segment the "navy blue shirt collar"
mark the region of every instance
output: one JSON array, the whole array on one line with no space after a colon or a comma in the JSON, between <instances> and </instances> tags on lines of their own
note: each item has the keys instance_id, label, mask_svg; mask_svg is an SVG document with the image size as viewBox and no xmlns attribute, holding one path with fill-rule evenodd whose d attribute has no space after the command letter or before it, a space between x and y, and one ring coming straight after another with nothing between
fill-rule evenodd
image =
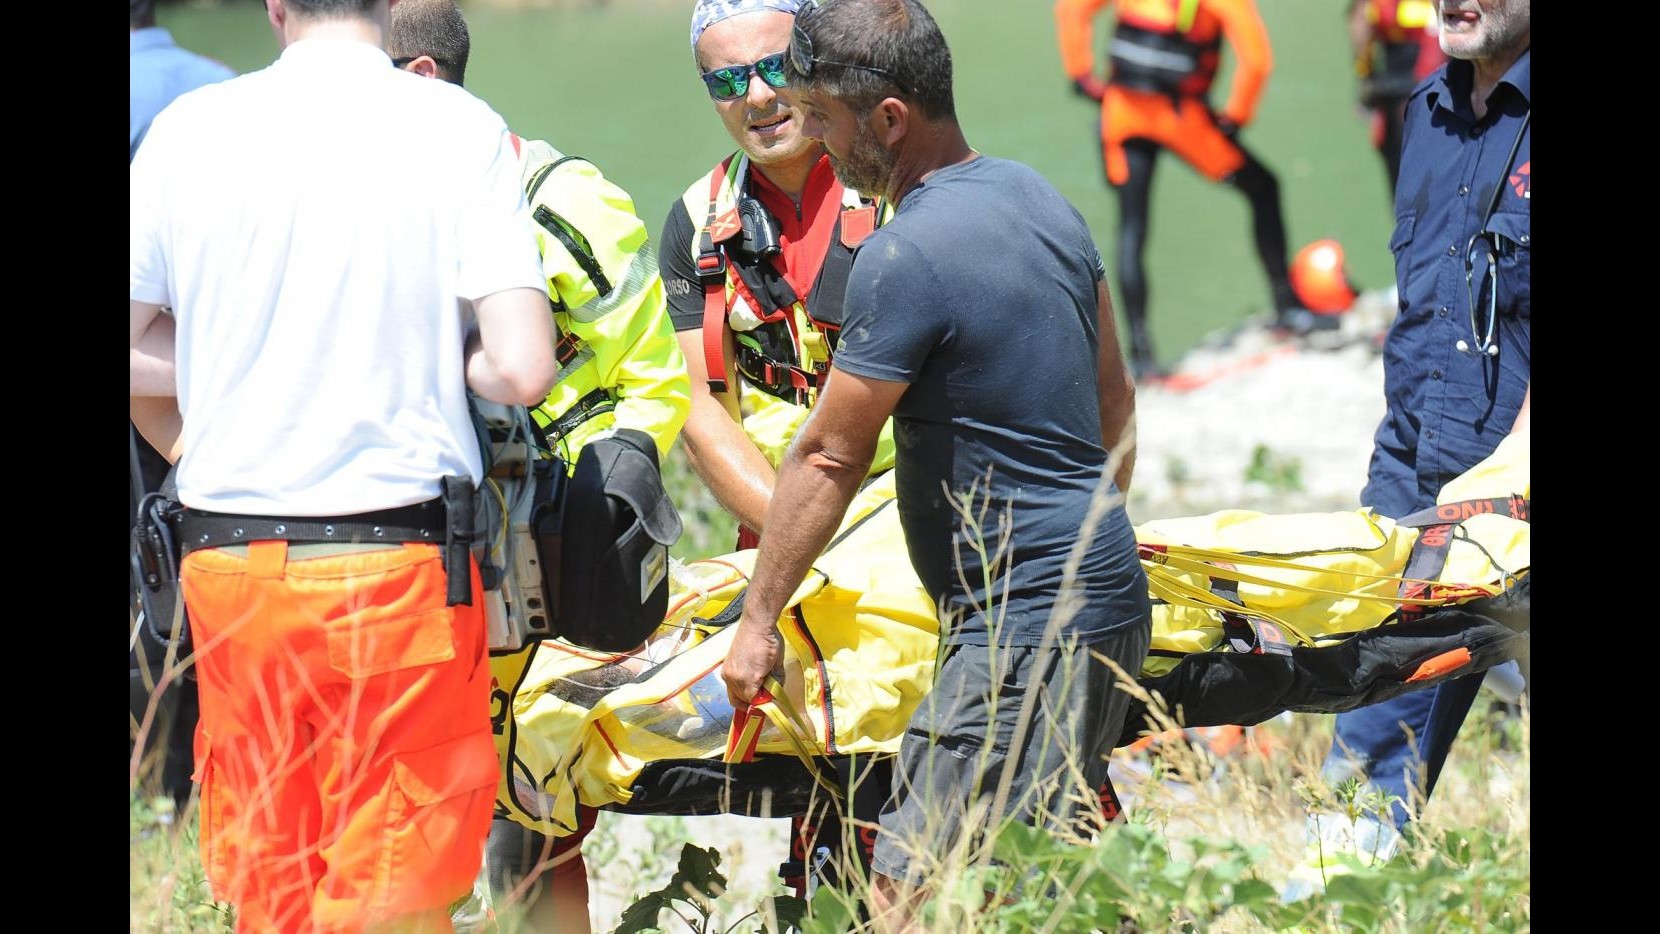
<instances>
[{"instance_id":1,"label":"navy blue shirt collar","mask_svg":"<svg viewBox=\"0 0 1660 934\"><path fill-rule=\"evenodd\" d=\"M1476 121L1469 99L1473 89L1474 67L1468 60L1448 60L1446 67L1431 78L1425 97L1428 106L1449 111L1472 126ZM1495 98L1502 93L1517 93L1524 104L1530 105L1530 66L1531 50L1526 48L1495 86L1488 99L1488 120L1492 119L1495 112L1502 109Z\"/></svg>"}]
</instances>

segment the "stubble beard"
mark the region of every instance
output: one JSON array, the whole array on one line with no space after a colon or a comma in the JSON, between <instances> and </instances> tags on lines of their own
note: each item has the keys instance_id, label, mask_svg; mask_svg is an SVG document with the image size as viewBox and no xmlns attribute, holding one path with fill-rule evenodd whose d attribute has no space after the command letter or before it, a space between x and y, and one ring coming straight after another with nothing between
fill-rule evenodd
<instances>
[{"instance_id":1,"label":"stubble beard","mask_svg":"<svg viewBox=\"0 0 1660 934\"><path fill-rule=\"evenodd\" d=\"M845 187L853 189L864 195L875 197L884 195L897 158L879 143L867 122L861 121L857 133L846 157L839 159L831 153L830 161L837 177Z\"/></svg>"},{"instance_id":2,"label":"stubble beard","mask_svg":"<svg viewBox=\"0 0 1660 934\"><path fill-rule=\"evenodd\" d=\"M1450 32L1443 26L1440 34L1442 51L1450 58L1473 61L1491 61L1504 57L1512 52L1519 52L1522 45L1526 44L1530 29L1530 0L1510 0L1501 7L1482 11L1477 30L1470 33Z\"/></svg>"}]
</instances>

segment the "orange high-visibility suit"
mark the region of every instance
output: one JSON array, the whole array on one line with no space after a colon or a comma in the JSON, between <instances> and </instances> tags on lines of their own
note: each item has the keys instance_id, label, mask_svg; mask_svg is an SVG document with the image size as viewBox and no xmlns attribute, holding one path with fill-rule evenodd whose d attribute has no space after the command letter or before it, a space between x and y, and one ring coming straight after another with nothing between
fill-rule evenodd
<instances>
[{"instance_id":1,"label":"orange high-visibility suit","mask_svg":"<svg viewBox=\"0 0 1660 934\"><path fill-rule=\"evenodd\" d=\"M1101 102L1100 136L1106 177L1120 198L1117 272L1130 339L1130 363L1138 379L1160 375L1146 322L1147 291L1143 263L1152 173L1159 150L1169 149L1210 180L1231 184L1250 199L1257 252L1270 284L1278 325L1298 332L1323 324L1297 303L1287 272L1286 239L1276 177L1237 142L1238 131L1252 120L1273 63L1267 31L1252 0L1116 0L1116 27L1107 48L1109 74L1104 83L1095 73L1093 19L1114 0L1056 0L1055 11L1062 64L1078 92ZM1229 96L1220 111L1214 110L1209 99L1225 39L1236 59Z\"/></svg>"},{"instance_id":2,"label":"orange high-visibility suit","mask_svg":"<svg viewBox=\"0 0 1660 934\"><path fill-rule=\"evenodd\" d=\"M1112 72L1106 84L1102 110L1102 138L1108 178L1116 186L1129 179L1122 145L1130 138L1149 138L1181 156L1207 177L1220 181L1244 164L1242 151L1217 124L1218 116L1236 129L1250 124L1273 63L1266 29L1252 0L1117 0L1117 28L1108 50ZM1063 68L1075 81L1094 72L1093 17L1114 0L1057 0L1056 15ZM1225 37L1237 59L1227 103L1214 115L1207 100L1220 60L1220 45Z\"/></svg>"}]
</instances>

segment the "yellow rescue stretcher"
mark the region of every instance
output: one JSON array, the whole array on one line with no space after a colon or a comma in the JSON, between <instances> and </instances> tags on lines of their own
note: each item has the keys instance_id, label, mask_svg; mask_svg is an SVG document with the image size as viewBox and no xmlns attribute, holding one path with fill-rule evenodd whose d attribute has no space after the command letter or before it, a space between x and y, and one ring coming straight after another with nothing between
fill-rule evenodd
<instances>
[{"instance_id":1,"label":"yellow rescue stretcher","mask_svg":"<svg viewBox=\"0 0 1660 934\"><path fill-rule=\"evenodd\" d=\"M939 632L934 607L907 561L890 472L865 487L779 622L785 642L785 677L769 685L771 698L749 710L733 711L719 675L756 555L747 550L675 566L669 610L661 628L636 651L612 656L549 640L517 654L495 658L498 745L505 767L497 808L523 825L557 836L574 831L576 804L650 813L789 813L815 791L815 763L855 754L894 754L911 713L932 683ZM1447 486L1436 509L1397 521L1364 510L1277 516L1239 510L1145 523L1136 530L1154 604L1152 648L1138 681L1161 694L1186 726L1258 723L1283 711L1341 711L1482 670L1527 652L1527 576L1530 566L1528 435L1513 435L1490 458ZM1139 704L1119 745L1150 729Z\"/></svg>"}]
</instances>

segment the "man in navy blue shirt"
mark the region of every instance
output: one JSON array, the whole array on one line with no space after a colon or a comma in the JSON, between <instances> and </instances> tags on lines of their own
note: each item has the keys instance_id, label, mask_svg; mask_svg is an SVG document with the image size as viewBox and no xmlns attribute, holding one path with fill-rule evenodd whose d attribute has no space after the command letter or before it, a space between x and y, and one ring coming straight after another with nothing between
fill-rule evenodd
<instances>
[{"instance_id":1,"label":"man in navy blue shirt","mask_svg":"<svg viewBox=\"0 0 1660 934\"><path fill-rule=\"evenodd\" d=\"M1442 486L1489 455L1507 434L1527 425L1530 394L1530 13L1528 0L1440 0L1441 44L1451 61L1419 85L1407 102L1401 169L1395 198L1396 228L1390 242L1396 265L1399 311L1384 348L1386 413L1378 430L1362 503L1396 519L1434 505ZM1358 773L1392 798L1389 824L1374 825L1382 840L1375 853L1392 848L1411 814L1427 800L1483 678L1479 673L1340 716L1324 772L1332 783Z\"/></svg>"}]
</instances>

